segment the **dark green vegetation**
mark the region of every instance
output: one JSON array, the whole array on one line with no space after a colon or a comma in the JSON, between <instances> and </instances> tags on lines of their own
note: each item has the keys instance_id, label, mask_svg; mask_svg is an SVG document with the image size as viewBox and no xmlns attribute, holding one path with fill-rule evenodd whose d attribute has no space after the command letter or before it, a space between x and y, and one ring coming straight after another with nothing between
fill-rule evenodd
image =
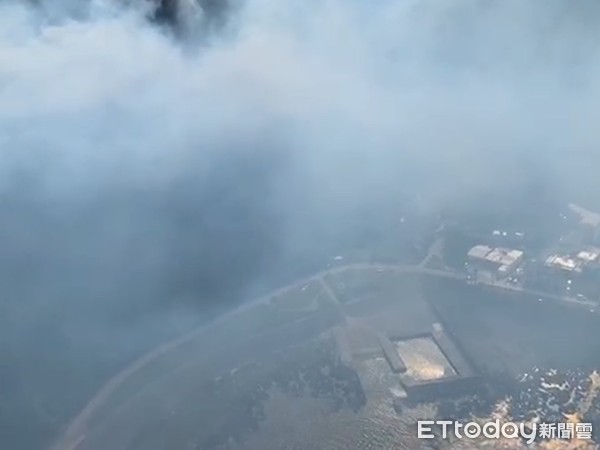
<instances>
[{"instance_id":1,"label":"dark green vegetation","mask_svg":"<svg viewBox=\"0 0 600 450\"><path fill-rule=\"evenodd\" d=\"M185 448L186 442L192 442L199 448L207 449L219 447L233 441L240 441L251 432L257 430L261 421L265 419L264 404L274 391L290 396L290 402L295 397L308 397L324 401L327 409L334 411L344 408L355 410L363 406L366 400L356 373L341 363L331 340L314 340L282 351L252 353L254 357L248 362L233 370L224 371L218 376L211 370L205 372L206 366L191 362L172 373L162 382L154 376L151 389L112 410L112 415L95 417L96 425L88 434L88 440L83 448L101 448L114 442L117 446L127 441L129 448L143 448L148 450L171 448Z\"/></svg>"},{"instance_id":2,"label":"dark green vegetation","mask_svg":"<svg viewBox=\"0 0 600 450\"><path fill-rule=\"evenodd\" d=\"M265 419L264 405L272 391L276 390L292 397L308 396L326 401L333 410L343 408L358 409L365 403L365 397L355 373L339 361L330 342L314 341L305 345L258 360L226 373L203 385L197 386L201 394L195 401L178 405L175 414L184 420L176 434L175 429L164 423L154 431L140 433L144 440L136 441L132 448L161 449L166 447L179 448L183 440L190 439L190 433L196 434L194 442L197 448L215 448L233 441L241 441L249 432L257 430L260 422ZM197 429L194 433L194 421Z\"/></svg>"}]
</instances>

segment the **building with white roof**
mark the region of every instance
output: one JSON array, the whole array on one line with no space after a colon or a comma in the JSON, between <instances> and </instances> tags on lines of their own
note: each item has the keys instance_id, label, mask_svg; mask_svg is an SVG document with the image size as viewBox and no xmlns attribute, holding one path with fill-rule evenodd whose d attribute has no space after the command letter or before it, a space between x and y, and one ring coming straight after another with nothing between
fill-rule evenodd
<instances>
[{"instance_id":1,"label":"building with white roof","mask_svg":"<svg viewBox=\"0 0 600 450\"><path fill-rule=\"evenodd\" d=\"M469 250L468 255L469 264L476 270L483 270L491 273L496 277L504 278L509 275L523 262L524 256L524 252L520 250L503 248L499 247L493 248L486 245L477 245Z\"/></svg>"},{"instance_id":2,"label":"building with white roof","mask_svg":"<svg viewBox=\"0 0 600 450\"><path fill-rule=\"evenodd\" d=\"M581 251L577 254L577 258L587 263L591 263L598 262L600 261L600 251L597 249L592 249L588 250Z\"/></svg>"},{"instance_id":3,"label":"building with white roof","mask_svg":"<svg viewBox=\"0 0 600 450\"><path fill-rule=\"evenodd\" d=\"M568 256L554 255L550 255L545 261L545 265L548 267L557 269L569 272L573 272L578 273L582 271L582 267L583 265L582 261L576 259Z\"/></svg>"},{"instance_id":4,"label":"building with white roof","mask_svg":"<svg viewBox=\"0 0 600 450\"><path fill-rule=\"evenodd\" d=\"M589 248L591 249L582 250L573 255L566 255L554 254L545 259L545 266L565 272L576 273L580 273L587 267L599 264L600 262L600 250L595 248Z\"/></svg>"},{"instance_id":5,"label":"building with white roof","mask_svg":"<svg viewBox=\"0 0 600 450\"><path fill-rule=\"evenodd\" d=\"M469 259L479 260L478 259L484 260L487 255L492 251L492 248L486 245L477 245L469 250L468 255Z\"/></svg>"}]
</instances>

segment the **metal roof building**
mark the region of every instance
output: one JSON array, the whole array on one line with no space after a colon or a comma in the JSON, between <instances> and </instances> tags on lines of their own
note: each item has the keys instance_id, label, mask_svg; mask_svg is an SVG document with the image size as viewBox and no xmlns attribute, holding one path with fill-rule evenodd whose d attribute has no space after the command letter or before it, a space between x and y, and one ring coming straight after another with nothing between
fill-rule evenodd
<instances>
[{"instance_id":1,"label":"metal roof building","mask_svg":"<svg viewBox=\"0 0 600 450\"><path fill-rule=\"evenodd\" d=\"M503 248L502 247L492 248L486 245L477 245L469 250L468 257L471 263L480 268L488 271L493 272L502 277L509 275L513 270L523 262L524 256L524 252L520 250Z\"/></svg>"},{"instance_id":2,"label":"metal roof building","mask_svg":"<svg viewBox=\"0 0 600 450\"><path fill-rule=\"evenodd\" d=\"M469 258L476 259L485 259L488 254L492 251L492 248L488 246L484 245L477 245L469 250L468 255Z\"/></svg>"}]
</instances>

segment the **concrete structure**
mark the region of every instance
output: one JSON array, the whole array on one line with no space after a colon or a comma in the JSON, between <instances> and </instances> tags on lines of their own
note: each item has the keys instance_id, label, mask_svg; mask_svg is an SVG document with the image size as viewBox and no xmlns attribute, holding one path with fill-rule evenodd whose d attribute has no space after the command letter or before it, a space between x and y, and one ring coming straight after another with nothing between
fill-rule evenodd
<instances>
[{"instance_id":1,"label":"concrete structure","mask_svg":"<svg viewBox=\"0 0 600 450\"><path fill-rule=\"evenodd\" d=\"M582 261L583 261L588 264L600 262L600 250L596 248L592 249L581 251L577 254L577 258Z\"/></svg>"},{"instance_id":2,"label":"concrete structure","mask_svg":"<svg viewBox=\"0 0 600 450\"><path fill-rule=\"evenodd\" d=\"M549 289L553 292L557 292L568 297L597 298L598 284L600 277L600 250L596 248L591 247L586 249L574 251L566 254L554 254L547 257L540 266L536 275L536 283L545 289Z\"/></svg>"},{"instance_id":3,"label":"concrete structure","mask_svg":"<svg viewBox=\"0 0 600 450\"><path fill-rule=\"evenodd\" d=\"M486 245L477 245L469 250L468 255L469 260L480 261L485 260L487 255L492 251L492 248Z\"/></svg>"},{"instance_id":4,"label":"concrete structure","mask_svg":"<svg viewBox=\"0 0 600 450\"><path fill-rule=\"evenodd\" d=\"M343 362L356 368L364 388L368 393L373 387L374 382L377 386L373 395L378 395L382 388L389 390L393 406L397 410L402 410L403 406L450 396L474 392L478 378L474 370L461 351L446 333L441 323L431 323L416 332L391 334L356 324L341 327L336 330L335 335Z\"/></svg>"},{"instance_id":5,"label":"concrete structure","mask_svg":"<svg viewBox=\"0 0 600 450\"><path fill-rule=\"evenodd\" d=\"M548 269L553 269L557 272L561 272L566 274L571 273L577 274L583 272L584 269L600 264L600 250L595 248L590 248L588 249L579 251L579 252L573 255L565 255L555 254L547 257L544 264Z\"/></svg>"},{"instance_id":6,"label":"concrete structure","mask_svg":"<svg viewBox=\"0 0 600 450\"><path fill-rule=\"evenodd\" d=\"M392 372L396 374L407 396L402 402L418 402L443 396L455 394L459 391L472 392L476 374L455 344L445 332L441 324L435 323L432 330L425 333L399 339L389 338L382 335L378 336L381 347Z\"/></svg>"},{"instance_id":7,"label":"concrete structure","mask_svg":"<svg viewBox=\"0 0 600 450\"><path fill-rule=\"evenodd\" d=\"M544 264L546 267L567 273L580 273L582 270L583 262L567 255L560 255L556 254L550 256L546 259Z\"/></svg>"},{"instance_id":8,"label":"concrete structure","mask_svg":"<svg viewBox=\"0 0 600 450\"><path fill-rule=\"evenodd\" d=\"M472 270L487 272L490 274L492 279L497 278L505 278L511 274L518 266L522 264L524 257L524 251L499 247L493 248L486 245L478 245L469 250L468 255L468 262Z\"/></svg>"},{"instance_id":9,"label":"concrete structure","mask_svg":"<svg viewBox=\"0 0 600 450\"><path fill-rule=\"evenodd\" d=\"M387 337L382 334L378 334L378 339L382 350L389 365L394 373L403 373L407 370L406 366L400 357L393 342L388 339Z\"/></svg>"}]
</instances>

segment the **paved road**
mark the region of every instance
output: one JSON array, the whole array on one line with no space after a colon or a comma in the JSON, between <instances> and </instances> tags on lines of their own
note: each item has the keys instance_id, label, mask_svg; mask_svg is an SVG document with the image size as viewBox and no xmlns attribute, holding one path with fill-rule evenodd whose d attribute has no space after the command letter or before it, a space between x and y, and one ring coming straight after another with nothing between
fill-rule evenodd
<instances>
[{"instance_id":1,"label":"paved road","mask_svg":"<svg viewBox=\"0 0 600 450\"><path fill-rule=\"evenodd\" d=\"M437 257L441 261L443 261L444 238L440 236L437 236L434 241L430 246L426 255L418 266L424 268L429 262L433 258Z\"/></svg>"}]
</instances>

